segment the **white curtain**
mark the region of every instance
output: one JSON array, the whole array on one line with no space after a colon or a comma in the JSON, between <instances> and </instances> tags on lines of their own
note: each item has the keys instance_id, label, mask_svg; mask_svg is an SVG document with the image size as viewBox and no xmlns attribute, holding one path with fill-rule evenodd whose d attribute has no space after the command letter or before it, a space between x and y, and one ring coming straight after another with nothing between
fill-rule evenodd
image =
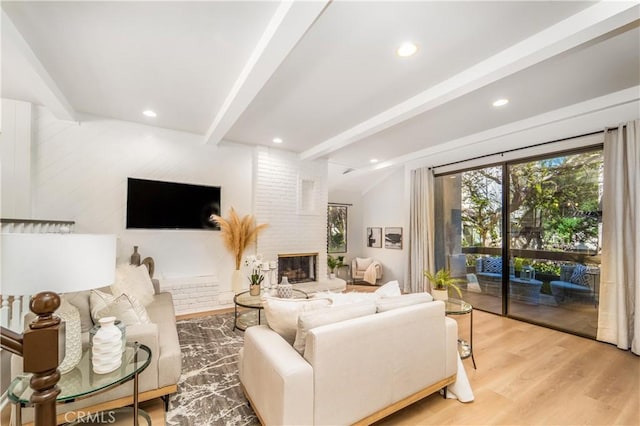
<instances>
[{"instance_id":1,"label":"white curtain","mask_svg":"<svg viewBox=\"0 0 640 426\"><path fill-rule=\"evenodd\" d=\"M427 168L422 168L411 171L410 229L409 262L409 276L404 285L404 292L418 292L429 291L427 280L423 277L423 270L433 271L434 265L434 229L435 225L434 214L434 179L433 172Z\"/></svg>"},{"instance_id":2,"label":"white curtain","mask_svg":"<svg viewBox=\"0 0 640 426\"><path fill-rule=\"evenodd\" d=\"M625 350L631 348L633 353L640 355L640 274L640 119L620 126L615 130L605 131L604 152L603 225L600 295L597 339L614 344Z\"/></svg>"}]
</instances>

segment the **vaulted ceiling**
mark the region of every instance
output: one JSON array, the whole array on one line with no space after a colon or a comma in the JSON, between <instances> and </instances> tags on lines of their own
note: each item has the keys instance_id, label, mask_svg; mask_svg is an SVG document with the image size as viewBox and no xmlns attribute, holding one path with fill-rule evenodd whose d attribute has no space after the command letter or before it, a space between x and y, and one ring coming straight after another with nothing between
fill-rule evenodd
<instances>
[{"instance_id":1,"label":"vaulted ceiling","mask_svg":"<svg viewBox=\"0 0 640 426\"><path fill-rule=\"evenodd\" d=\"M465 157L484 150L497 151L500 147L490 146L494 138L588 117L543 136L560 138L602 129L614 118L639 118L640 80L640 7L637 2L553 2L337 1L290 2L264 1L140 2L2 2L2 97L29 101L50 108L60 119L86 120L87 114L136 122L199 134L205 144L236 143L271 146L296 152L304 159L328 158L333 188L360 189L394 168L414 160L444 153ZM412 57L399 57L395 51L405 40L414 42L418 49ZM502 97L511 101L497 108L491 104ZM144 117L142 110L153 110L157 117ZM274 145L273 138L282 138L282 143Z\"/></svg>"}]
</instances>

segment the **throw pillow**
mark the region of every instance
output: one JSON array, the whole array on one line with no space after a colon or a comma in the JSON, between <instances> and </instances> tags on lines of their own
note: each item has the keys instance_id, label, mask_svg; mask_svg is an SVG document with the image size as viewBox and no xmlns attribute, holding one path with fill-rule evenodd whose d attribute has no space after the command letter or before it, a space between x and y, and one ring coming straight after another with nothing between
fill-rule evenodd
<instances>
[{"instance_id":1,"label":"throw pillow","mask_svg":"<svg viewBox=\"0 0 640 426\"><path fill-rule=\"evenodd\" d=\"M288 342L293 345L297 330L298 317L299 313L330 306L331 301L327 299L282 299L265 296L263 299L263 306L269 327L284 338Z\"/></svg>"},{"instance_id":2,"label":"throw pillow","mask_svg":"<svg viewBox=\"0 0 640 426\"><path fill-rule=\"evenodd\" d=\"M401 292L399 287L399 283L396 279L388 282L377 289L374 293L379 295L382 297L389 297L400 296Z\"/></svg>"},{"instance_id":3,"label":"throw pillow","mask_svg":"<svg viewBox=\"0 0 640 426\"><path fill-rule=\"evenodd\" d=\"M488 257L483 260L484 270L485 272L492 273L502 273L502 259L498 257Z\"/></svg>"},{"instance_id":4,"label":"throw pillow","mask_svg":"<svg viewBox=\"0 0 640 426\"><path fill-rule=\"evenodd\" d=\"M297 330L293 346L300 354L304 353L306 338L309 330L320 326L339 322L358 317L374 314L376 313L376 305L372 302L361 303L338 306L331 306L310 311L299 313L298 320Z\"/></svg>"},{"instance_id":5,"label":"throw pillow","mask_svg":"<svg viewBox=\"0 0 640 426\"><path fill-rule=\"evenodd\" d=\"M366 270L373 262L373 258L360 258L356 257L356 269L362 271Z\"/></svg>"},{"instance_id":6,"label":"throw pillow","mask_svg":"<svg viewBox=\"0 0 640 426\"><path fill-rule=\"evenodd\" d=\"M431 294L424 292L419 293L412 293L394 297L382 298L376 302L377 312L383 312L408 306L421 303L425 303L433 301Z\"/></svg>"},{"instance_id":7,"label":"throw pillow","mask_svg":"<svg viewBox=\"0 0 640 426\"><path fill-rule=\"evenodd\" d=\"M145 306L148 306L154 299L155 290L147 269L145 265L136 266L134 265L122 264L117 266L116 271L116 281L111 287L111 292L116 295L124 293L135 298Z\"/></svg>"},{"instance_id":8,"label":"throw pillow","mask_svg":"<svg viewBox=\"0 0 640 426\"><path fill-rule=\"evenodd\" d=\"M95 290L93 290L90 296L91 312L93 321L97 323L102 317L113 316L120 320L127 326L139 324L147 324L151 323L145 308L139 301L132 296L126 294L122 294L115 296Z\"/></svg>"},{"instance_id":9,"label":"throw pillow","mask_svg":"<svg viewBox=\"0 0 640 426\"><path fill-rule=\"evenodd\" d=\"M579 264L575 266L575 267L569 281L576 284L589 287L589 278L587 274L588 269L585 265Z\"/></svg>"}]
</instances>

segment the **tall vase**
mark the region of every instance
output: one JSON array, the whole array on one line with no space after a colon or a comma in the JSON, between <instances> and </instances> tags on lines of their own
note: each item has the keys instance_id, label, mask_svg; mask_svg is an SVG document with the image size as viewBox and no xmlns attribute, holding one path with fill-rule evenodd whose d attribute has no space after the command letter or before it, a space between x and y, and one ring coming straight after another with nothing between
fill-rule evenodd
<instances>
[{"instance_id":1,"label":"tall vase","mask_svg":"<svg viewBox=\"0 0 640 426\"><path fill-rule=\"evenodd\" d=\"M65 356L58 368L62 375L74 369L80 362L82 354L82 346L81 323L78 309L62 298L62 302L56 313L66 324L65 341Z\"/></svg>"},{"instance_id":2,"label":"tall vase","mask_svg":"<svg viewBox=\"0 0 640 426\"><path fill-rule=\"evenodd\" d=\"M242 283L244 278L242 273L239 269L233 271L231 279L232 289L235 294L237 294L241 292L243 288Z\"/></svg>"},{"instance_id":3,"label":"tall vase","mask_svg":"<svg viewBox=\"0 0 640 426\"><path fill-rule=\"evenodd\" d=\"M122 334L119 328L115 324L116 317L105 317L99 320L100 328L93 337L92 356L93 371L97 374L105 374L113 371L120 367L122 359Z\"/></svg>"},{"instance_id":4,"label":"tall vase","mask_svg":"<svg viewBox=\"0 0 640 426\"><path fill-rule=\"evenodd\" d=\"M130 259L130 264L137 266L140 266L141 262L141 257L139 253L138 252L138 246L134 246L134 251L131 256Z\"/></svg>"}]
</instances>

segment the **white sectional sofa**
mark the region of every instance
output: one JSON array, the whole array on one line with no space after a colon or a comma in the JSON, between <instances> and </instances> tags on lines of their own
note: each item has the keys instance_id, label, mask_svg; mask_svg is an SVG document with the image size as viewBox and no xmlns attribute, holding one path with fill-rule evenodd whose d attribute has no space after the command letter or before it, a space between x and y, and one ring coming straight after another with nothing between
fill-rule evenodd
<instances>
[{"instance_id":1,"label":"white sectional sofa","mask_svg":"<svg viewBox=\"0 0 640 426\"><path fill-rule=\"evenodd\" d=\"M444 302L434 301L399 308L312 328L306 336L304 355L295 350L289 342L267 326L250 327L245 334L244 346L240 353L240 377L245 393L263 424L268 425L342 425L358 423L369 424L455 382L458 365L457 342L457 322L445 316Z\"/></svg>"}]
</instances>

